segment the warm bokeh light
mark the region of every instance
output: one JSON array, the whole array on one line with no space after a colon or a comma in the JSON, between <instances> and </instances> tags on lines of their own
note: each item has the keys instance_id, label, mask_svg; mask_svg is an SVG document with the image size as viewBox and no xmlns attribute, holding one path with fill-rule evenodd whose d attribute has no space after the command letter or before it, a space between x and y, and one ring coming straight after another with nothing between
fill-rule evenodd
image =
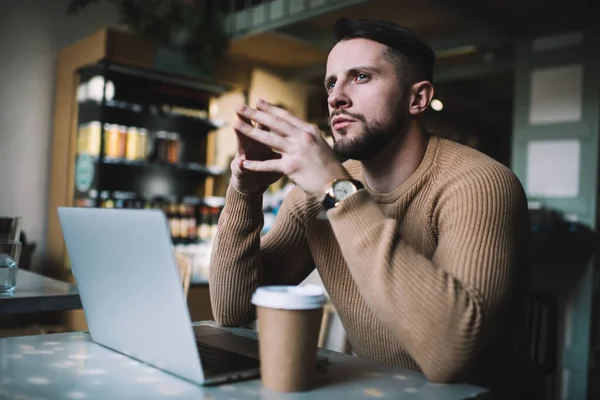
<instances>
[{"instance_id":1,"label":"warm bokeh light","mask_svg":"<svg viewBox=\"0 0 600 400\"><path fill-rule=\"evenodd\" d=\"M436 111L440 111L442 110L444 106L442 102L441 101L437 99L433 99L431 102L431 108Z\"/></svg>"}]
</instances>

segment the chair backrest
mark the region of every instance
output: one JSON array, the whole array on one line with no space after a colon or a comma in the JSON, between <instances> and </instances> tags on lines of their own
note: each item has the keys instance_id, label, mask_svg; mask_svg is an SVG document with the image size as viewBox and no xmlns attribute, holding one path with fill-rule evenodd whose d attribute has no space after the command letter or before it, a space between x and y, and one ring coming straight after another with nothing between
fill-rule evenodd
<instances>
[{"instance_id":1,"label":"chair backrest","mask_svg":"<svg viewBox=\"0 0 600 400\"><path fill-rule=\"evenodd\" d=\"M192 273L192 263L190 258L188 255L180 253L181 252L176 252L176 259L182 284L184 295L187 299Z\"/></svg>"},{"instance_id":2,"label":"chair backrest","mask_svg":"<svg viewBox=\"0 0 600 400\"><path fill-rule=\"evenodd\" d=\"M540 369L544 376L547 376L555 373L557 368L558 338L558 303L556 298L552 293L546 292L533 294L530 299L528 325L529 345L530 355L533 360Z\"/></svg>"},{"instance_id":3,"label":"chair backrest","mask_svg":"<svg viewBox=\"0 0 600 400\"><path fill-rule=\"evenodd\" d=\"M19 265L18 265L20 269L28 270L32 270L32 260L33 254L36 248L36 242L28 242L25 232L21 231L19 239L21 243L21 252L19 260Z\"/></svg>"}]
</instances>

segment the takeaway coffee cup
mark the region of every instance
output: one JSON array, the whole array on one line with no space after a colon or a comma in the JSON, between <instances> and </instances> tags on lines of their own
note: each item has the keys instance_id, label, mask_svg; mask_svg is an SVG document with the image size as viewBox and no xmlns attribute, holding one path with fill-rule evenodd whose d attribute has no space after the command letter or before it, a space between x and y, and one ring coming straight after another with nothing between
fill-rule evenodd
<instances>
[{"instance_id":1,"label":"takeaway coffee cup","mask_svg":"<svg viewBox=\"0 0 600 400\"><path fill-rule=\"evenodd\" d=\"M323 309L326 299L323 288L313 284L298 286L267 286L259 287L253 295L252 302L257 309L259 347L261 370L261 381L263 386L268 389L279 392L294 392L307 390L313 388L317 347L323 313Z\"/></svg>"}]
</instances>

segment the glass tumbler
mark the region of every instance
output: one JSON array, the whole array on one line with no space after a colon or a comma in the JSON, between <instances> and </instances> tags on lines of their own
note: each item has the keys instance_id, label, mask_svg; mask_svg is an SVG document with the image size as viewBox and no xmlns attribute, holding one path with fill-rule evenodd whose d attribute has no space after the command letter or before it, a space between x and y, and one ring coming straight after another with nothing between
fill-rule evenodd
<instances>
[{"instance_id":1,"label":"glass tumbler","mask_svg":"<svg viewBox=\"0 0 600 400\"><path fill-rule=\"evenodd\" d=\"M0 240L7 241L20 241L21 225L21 217L14 217L0 216Z\"/></svg>"},{"instance_id":2,"label":"glass tumbler","mask_svg":"<svg viewBox=\"0 0 600 400\"><path fill-rule=\"evenodd\" d=\"M21 249L21 243L18 241L4 240L0 240L0 294L5 293L12 293L17 285L17 277L18 265Z\"/></svg>"}]
</instances>

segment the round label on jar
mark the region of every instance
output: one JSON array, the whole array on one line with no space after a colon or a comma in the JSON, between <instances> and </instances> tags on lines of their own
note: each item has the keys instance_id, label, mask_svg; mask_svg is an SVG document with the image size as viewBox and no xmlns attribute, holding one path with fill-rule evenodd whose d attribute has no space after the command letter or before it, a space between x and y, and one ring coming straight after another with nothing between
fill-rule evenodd
<instances>
[{"instance_id":1,"label":"round label on jar","mask_svg":"<svg viewBox=\"0 0 600 400\"><path fill-rule=\"evenodd\" d=\"M75 174L75 186L77 190L81 192L85 192L89 190L93 184L95 168L94 164L94 160L91 156L86 154L81 154L78 158L76 165Z\"/></svg>"}]
</instances>

